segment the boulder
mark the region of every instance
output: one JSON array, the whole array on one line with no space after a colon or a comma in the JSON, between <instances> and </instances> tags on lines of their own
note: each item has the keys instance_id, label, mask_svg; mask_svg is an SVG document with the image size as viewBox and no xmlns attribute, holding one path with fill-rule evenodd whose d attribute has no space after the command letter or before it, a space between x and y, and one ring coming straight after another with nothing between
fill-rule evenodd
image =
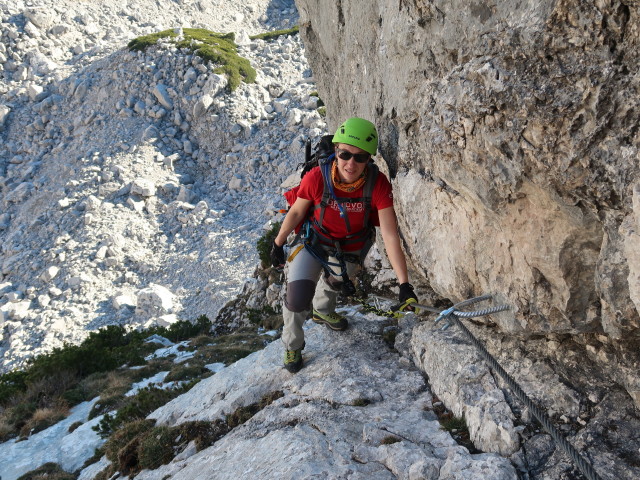
<instances>
[{"instance_id":1,"label":"boulder","mask_svg":"<svg viewBox=\"0 0 640 480\"><path fill-rule=\"evenodd\" d=\"M150 284L149 286L139 291L137 295L136 314L143 317L158 317L172 312L174 307L174 296L166 287L155 284Z\"/></svg>"}]
</instances>

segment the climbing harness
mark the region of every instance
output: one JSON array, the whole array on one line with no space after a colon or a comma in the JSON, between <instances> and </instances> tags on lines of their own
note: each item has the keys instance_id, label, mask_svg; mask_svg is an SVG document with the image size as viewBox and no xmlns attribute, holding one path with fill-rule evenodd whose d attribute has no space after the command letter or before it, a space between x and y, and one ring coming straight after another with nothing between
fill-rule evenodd
<instances>
[{"instance_id":1,"label":"climbing harness","mask_svg":"<svg viewBox=\"0 0 640 480\"><path fill-rule=\"evenodd\" d=\"M492 295L484 295L460 302L444 310L440 310L413 302L413 306L439 315L434 322L444 321L441 330L446 330L451 324L455 324L478 350L488 365L502 377L513 392L526 406L529 410L567 455L573 460L575 464L588 480L602 480L593 467L567 440L553 424L545 411L532 401L519 385L486 349L482 343L474 336L460 320L460 318L467 318L478 317L511 309L508 305L500 305L474 311L461 311L460 309L492 298ZM370 305L363 299L358 299L368 311L384 316L397 318L406 314L408 311L399 309L386 311ZM415 299L410 299L399 307L406 307L408 302ZM388 300L381 297L376 297L381 299Z\"/></svg>"},{"instance_id":2,"label":"climbing harness","mask_svg":"<svg viewBox=\"0 0 640 480\"><path fill-rule=\"evenodd\" d=\"M319 235L324 243L334 243L335 239L331 235L323 226L325 211L334 201L340 211L340 216L344 221L348 235L339 240L344 244L359 242L367 239L371 231L370 219L372 196L379 172L378 167L373 163L369 163L367 173L366 180L362 188L362 197L339 197L336 193L332 180L331 171L335 158L335 154L332 154L320 162L320 167L323 179L323 194L320 203L314 207L314 210L320 210L317 220L312 211L311 216L313 227ZM360 201L363 205L363 212L364 224L362 230L352 233L351 227L345 206L345 202L355 203Z\"/></svg>"}]
</instances>

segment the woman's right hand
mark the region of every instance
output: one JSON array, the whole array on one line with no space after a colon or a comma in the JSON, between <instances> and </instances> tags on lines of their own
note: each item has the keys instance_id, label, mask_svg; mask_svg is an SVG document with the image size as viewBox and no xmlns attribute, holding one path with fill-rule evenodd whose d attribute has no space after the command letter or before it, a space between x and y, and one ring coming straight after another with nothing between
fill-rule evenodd
<instances>
[{"instance_id":1,"label":"woman's right hand","mask_svg":"<svg viewBox=\"0 0 640 480\"><path fill-rule=\"evenodd\" d=\"M274 242L271 249L270 256L271 262L273 267L278 268L282 268L284 265L286 260L283 246L279 246Z\"/></svg>"}]
</instances>

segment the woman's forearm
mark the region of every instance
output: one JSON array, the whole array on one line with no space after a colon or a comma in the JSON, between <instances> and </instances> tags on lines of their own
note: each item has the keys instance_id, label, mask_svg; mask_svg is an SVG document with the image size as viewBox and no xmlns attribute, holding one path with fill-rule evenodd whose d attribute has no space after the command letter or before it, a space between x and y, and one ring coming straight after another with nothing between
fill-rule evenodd
<instances>
[{"instance_id":1,"label":"woman's forearm","mask_svg":"<svg viewBox=\"0 0 640 480\"><path fill-rule=\"evenodd\" d=\"M395 213L392 207L378 211L379 215L381 232L387 256L400 284L408 282L408 277L406 259L401 247L401 243L397 228L397 223Z\"/></svg>"},{"instance_id":2,"label":"woman's forearm","mask_svg":"<svg viewBox=\"0 0 640 480\"><path fill-rule=\"evenodd\" d=\"M289 234L303 221L307 214L311 201L300 198L298 198L285 217L281 226L279 232L274 241L279 246L284 245Z\"/></svg>"}]
</instances>

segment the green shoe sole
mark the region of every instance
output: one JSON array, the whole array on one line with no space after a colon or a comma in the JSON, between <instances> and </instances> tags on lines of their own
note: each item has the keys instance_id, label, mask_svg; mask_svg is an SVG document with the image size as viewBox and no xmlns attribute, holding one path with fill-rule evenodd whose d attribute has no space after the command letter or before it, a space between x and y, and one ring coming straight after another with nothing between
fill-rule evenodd
<instances>
[{"instance_id":1,"label":"green shoe sole","mask_svg":"<svg viewBox=\"0 0 640 480\"><path fill-rule=\"evenodd\" d=\"M347 319L335 313L327 315L322 315L314 309L312 319L315 323L320 324L324 324L330 329L336 331L345 331L348 327L348 323Z\"/></svg>"},{"instance_id":2,"label":"green shoe sole","mask_svg":"<svg viewBox=\"0 0 640 480\"><path fill-rule=\"evenodd\" d=\"M302 348L295 350L286 350L284 357L284 368L292 373L297 373L301 369L303 365L303 361L301 352L305 345L303 344Z\"/></svg>"}]
</instances>

